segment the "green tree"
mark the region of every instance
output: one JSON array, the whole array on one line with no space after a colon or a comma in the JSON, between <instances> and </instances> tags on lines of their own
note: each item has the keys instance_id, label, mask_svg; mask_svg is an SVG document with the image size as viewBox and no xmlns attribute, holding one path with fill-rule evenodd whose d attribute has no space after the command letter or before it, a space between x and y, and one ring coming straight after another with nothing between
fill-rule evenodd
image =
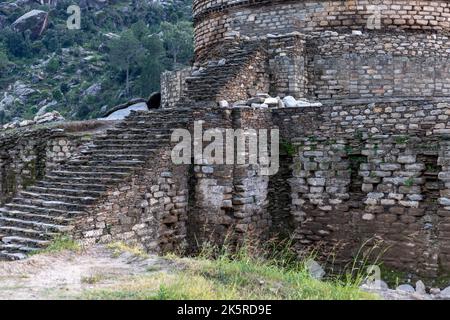
<instances>
[{"instance_id":1,"label":"green tree","mask_svg":"<svg viewBox=\"0 0 450 320\"><path fill-rule=\"evenodd\" d=\"M60 62L58 58L52 58L48 63L46 67L46 71L51 74L53 74L57 72L60 66Z\"/></svg>"},{"instance_id":2,"label":"green tree","mask_svg":"<svg viewBox=\"0 0 450 320\"><path fill-rule=\"evenodd\" d=\"M127 30L122 32L119 38L111 40L109 46L110 49L109 56L112 67L124 72L126 78L125 93L128 97L130 93L130 73L132 65L138 63L146 53L146 49L142 46L141 42L137 39L132 30Z\"/></svg>"},{"instance_id":3,"label":"green tree","mask_svg":"<svg viewBox=\"0 0 450 320\"><path fill-rule=\"evenodd\" d=\"M167 22L161 22L161 29L162 31L164 44L172 61L174 66L179 63L183 63L184 64L188 63L192 56L193 52L193 30L192 23L188 21L181 21L174 24Z\"/></svg>"},{"instance_id":4,"label":"green tree","mask_svg":"<svg viewBox=\"0 0 450 320\"><path fill-rule=\"evenodd\" d=\"M165 56L165 52L163 44L161 40L158 36L154 35L148 35L148 34L142 38L142 44L146 50L146 54L139 63L140 70L140 74L139 78L137 82L137 88L139 91L141 96L147 96L151 93L159 90L160 84L160 74L164 69L163 60Z\"/></svg>"},{"instance_id":5,"label":"green tree","mask_svg":"<svg viewBox=\"0 0 450 320\"><path fill-rule=\"evenodd\" d=\"M3 75L7 70L10 64L11 64L9 60L7 55L6 50L4 47L0 46L0 75Z\"/></svg>"},{"instance_id":6,"label":"green tree","mask_svg":"<svg viewBox=\"0 0 450 320\"><path fill-rule=\"evenodd\" d=\"M20 58L28 57L32 52L31 48L31 44L30 40L26 37L11 30L7 28L3 30L2 35L3 41L6 45L10 54L15 57Z\"/></svg>"}]
</instances>

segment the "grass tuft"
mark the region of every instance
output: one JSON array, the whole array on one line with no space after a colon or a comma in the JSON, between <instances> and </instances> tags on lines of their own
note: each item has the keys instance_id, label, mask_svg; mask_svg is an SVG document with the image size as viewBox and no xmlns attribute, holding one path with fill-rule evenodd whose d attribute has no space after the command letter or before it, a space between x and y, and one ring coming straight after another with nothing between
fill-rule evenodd
<instances>
[{"instance_id":1,"label":"grass tuft","mask_svg":"<svg viewBox=\"0 0 450 320\"><path fill-rule=\"evenodd\" d=\"M47 253L54 253L58 252L67 251L79 252L82 250L82 246L77 242L68 236L59 236L55 238L54 238L51 242L45 249L37 251L36 254Z\"/></svg>"},{"instance_id":2,"label":"grass tuft","mask_svg":"<svg viewBox=\"0 0 450 320\"><path fill-rule=\"evenodd\" d=\"M121 254L126 253L130 253L136 256L143 258L148 258L148 254L142 249L134 246L129 245L123 242L115 242L108 244L106 247L113 251L113 256L118 258Z\"/></svg>"}]
</instances>

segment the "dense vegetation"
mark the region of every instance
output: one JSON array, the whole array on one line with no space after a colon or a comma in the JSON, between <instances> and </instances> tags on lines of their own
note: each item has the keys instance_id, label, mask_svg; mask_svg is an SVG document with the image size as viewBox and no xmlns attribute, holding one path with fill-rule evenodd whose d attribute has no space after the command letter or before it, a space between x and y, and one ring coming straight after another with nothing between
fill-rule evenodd
<instances>
[{"instance_id":1,"label":"dense vegetation","mask_svg":"<svg viewBox=\"0 0 450 320\"><path fill-rule=\"evenodd\" d=\"M189 64L192 58L192 27L190 11L191 0L183 0L164 2L157 2L142 0L118 0L100 9L81 9L81 30L69 30L66 24L68 17L67 8L74 1L62 0L55 6L32 4L21 7L6 15L6 25L0 32L0 122L4 123L17 118L31 118L41 109L47 111L57 110L67 118L74 119L83 119L99 117L106 109L126 101L133 97L146 97L153 92L159 90L160 73L165 70L175 69ZM9 27L17 18L33 9L37 9L49 12L49 24L47 30L36 40L27 32L18 33Z\"/></svg>"}]
</instances>

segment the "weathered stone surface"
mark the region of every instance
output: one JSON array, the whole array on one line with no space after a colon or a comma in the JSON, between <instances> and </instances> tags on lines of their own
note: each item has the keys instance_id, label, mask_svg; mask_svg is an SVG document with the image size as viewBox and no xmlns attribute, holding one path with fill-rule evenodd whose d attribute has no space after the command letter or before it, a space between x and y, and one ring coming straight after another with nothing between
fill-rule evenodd
<instances>
[{"instance_id":1,"label":"weathered stone surface","mask_svg":"<svg viewBox=\"0 0 450 320\"><path fill-rule=\"evenodd\" d=\"M12 29L18 32L24 32L28 30L30 31L33 38L37 38L41 36L47 27L48 21L48 13L44 11L40 10L32 10L17 19L11 26Z\"/></svg>"},{"instance_id":2,"label":"weathered stone surface","mask_svg":"<svg viewBox=\"0 0 450 320\"><path fill-rule=\"evenodd\" d=\"M116 111L106 117L101 119L108 120L114 120L112 121L118 120L122 120L124 119L131 114L132 111L147 111L148 109L147 104L143 102L131 105L123 109L119 110Z\"/></svg>"},{"instance_id":3,"label":"weathered stone surface","mask_svg":"<svg viewBox=\"0 0 450 320\"><path fill-rule=\"evenodd\" d=\"M415 291L414 287L408 284L403 284L399 286L395 289L398 291L413 293L415 292Z\"/></svg>"}]
</instances>

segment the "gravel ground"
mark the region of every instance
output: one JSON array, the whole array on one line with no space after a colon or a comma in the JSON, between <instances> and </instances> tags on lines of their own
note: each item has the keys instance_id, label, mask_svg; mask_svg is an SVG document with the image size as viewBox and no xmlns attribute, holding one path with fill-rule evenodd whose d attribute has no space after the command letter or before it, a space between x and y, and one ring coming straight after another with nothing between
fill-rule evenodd
<instances>
[{"instance_id":1,"label":"gravel ground","mask_svg":"<svg viewBox=\"0 0 450 320\"><path fill-rule=\"evenodd\" d=\"M26 260L10 262L0 261L0 300L11 299L31 299L36 300L71 299L79 297L85 290L106 288L117 284L131 276L153 272L167 271L173 268L173 262L158 256L141 257L125 252L117 255L111 250L103 246L94 246L77 253L73 252L65 252L35 255Z\"/></svg>"}]
</instances>

